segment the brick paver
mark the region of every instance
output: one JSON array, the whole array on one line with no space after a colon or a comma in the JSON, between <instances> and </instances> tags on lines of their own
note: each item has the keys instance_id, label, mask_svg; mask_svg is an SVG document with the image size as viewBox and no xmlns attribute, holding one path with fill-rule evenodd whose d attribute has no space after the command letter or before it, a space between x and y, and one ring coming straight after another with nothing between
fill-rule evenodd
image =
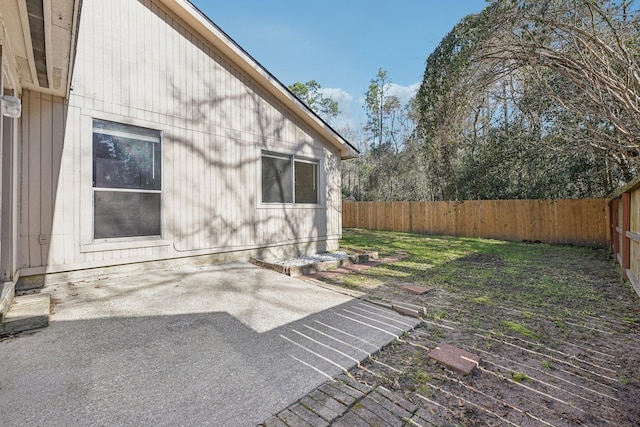
<instances>
[{"instance_id":1,"label":"brick paver","mask_svg":"<svg viewBox=\"0 0 640 427\"><path fill-rule=\"evenodd\" d=\"M372 387L357 381L344 374L334 380L328 381L301 399L264 422L261 426L270 427L294 426L315 427L328 426L339 427L346 426L353 427L396 426L400 427L411 424L410 419L424 421L417 413L419 408L399 394L380 386ZM320 271L311 275L297 277L303 280L327 278L352 272L359 272L384 263L399 261L402 257L380 259L330 270Z\"/></svg>"},{"instance_id":2,"label":"brick paver","mask_svg":"<svg viewBox=\"0 0 640 427\"><path fill-rule=\"evenodd\" d=\"M410 419L419 420L424 419L418 415L418 407L399 394L380 386L373 388L358 382L345 375L341 376L322 385L299 401L278 413L262 424L267 427L298 426L304 427L343 426L360 426L364 427L379 426L405 426Z\"/></svg>"},{"instance_id":3,"label":"brick paver","mask_svg":"<svg viewBox=\"0 0 640 427\"><path fill-rule=\"evenodd\" d=\"M480 357L477 355L451 345L445 343L441 343L428 354L430 358L451 368L461 373L468 375L477 367L480 361Z\"/></svg>"}]
</instances>

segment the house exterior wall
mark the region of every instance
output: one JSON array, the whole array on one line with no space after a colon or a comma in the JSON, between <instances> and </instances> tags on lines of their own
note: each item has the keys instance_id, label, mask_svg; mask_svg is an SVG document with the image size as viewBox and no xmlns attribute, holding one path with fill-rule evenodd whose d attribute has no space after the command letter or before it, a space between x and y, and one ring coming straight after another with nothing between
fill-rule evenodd
<instances>
[{"instance_id":1,"label":"house exterior wall","mask_svg":"<svg viewBox=\"0 0 640 427\"><path fill-rule=\"evenodd\" d=\"M30 91L23 92L21 184L21 212L19 264L21 276L139 262L244 251L265 252L279 248L302 253L335 248L341 231L340 154L281 104L167 10L150 0L83 0L71 92L68 100ZM162 234L161 238L143 238L97 241L93 240L92 123L95 118L162 131ZM261 155L263 150L318 160L320 172L320 201L319 205L261 204Z\"/></svg>"}]
</instances>

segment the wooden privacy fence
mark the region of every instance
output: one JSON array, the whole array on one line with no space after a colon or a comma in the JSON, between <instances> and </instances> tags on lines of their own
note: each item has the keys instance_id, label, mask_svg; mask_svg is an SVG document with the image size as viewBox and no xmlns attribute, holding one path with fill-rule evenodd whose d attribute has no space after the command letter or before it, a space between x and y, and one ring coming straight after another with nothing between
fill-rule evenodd
<instances>
[{"instance_id":1,"label":"wooden privacy fence","mask_svg":"<svg viewBox=\"0 0 640 427\"><path fill-rule=\"evenodd\" d=\"M608 199L577 199L573 200L486 200L455 202L344 202L342 215L343 219L343 227L410 232L435 235L444 235L466 237L478 237L514 241L537 241L558 244L570 244L594 247L608 247L610 239Z\"/></svg>"},{"instance_id":2,"label":"wooden privacy fence","mask_svg":"<svg viewBox=\"0 0 640 427\"><path fill-rule=\"evenodd\" d=\"M640 295L640 185L640 177L638 177L620 190L611 198L610 205L611 249L615 255L616 261L620 264L623 278L631 282L638 295Z\"/></svg>"}]
</instances>

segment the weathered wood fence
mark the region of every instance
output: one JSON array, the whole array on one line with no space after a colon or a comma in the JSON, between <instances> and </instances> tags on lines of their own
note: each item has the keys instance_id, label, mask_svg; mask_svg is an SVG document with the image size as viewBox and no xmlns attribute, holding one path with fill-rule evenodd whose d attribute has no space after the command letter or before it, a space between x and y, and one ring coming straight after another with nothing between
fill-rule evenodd
<instances>
[{"instance_id":1,"label":"weathered wood fence","mask_svg":"<svg viewBox=\"0 0 640 427\"><path fill-rule=\"evenodd\" d=\"M569 244L594 247L608 247L610 240L609 212L608 199L577 199L575 200L505 200L450 202L344 202L342 215L343 219L343 227L422 233L423 234L489 238L513 241L537 241L558 244ZM640 216L637 223L640 227Z\"/></svg>"},{"instance_id":2,"label":"weathered wood fence","mask_svg":"<svg viewBox=\"0 0 640 427\"><path fill-rule=\"evenodd\" d=\"M640 295L640 177L632 181L620 190L611 198L610 205L611 249L621 267L622 275L623 279L629 280L638 294Z\"/></svg>"}]
</instances>

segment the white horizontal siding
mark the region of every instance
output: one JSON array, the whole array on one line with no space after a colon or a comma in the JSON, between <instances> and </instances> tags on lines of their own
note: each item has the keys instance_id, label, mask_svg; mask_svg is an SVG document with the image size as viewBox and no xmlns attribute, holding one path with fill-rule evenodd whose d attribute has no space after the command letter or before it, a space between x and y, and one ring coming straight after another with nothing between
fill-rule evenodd
<instances>
[{"instance_id":1,"label":"white horizontal siding","mask_svg":"<svg viewBox=\"0 0 640 427\"><path fill-rule=\"evenodd\" d=\"M157 259L296 242L334 238L340 233L339 159L335 150L331 149L292 114L207 43L191 32L177 19L149 0L85 0L83 4L71 96L67 102L25 91L25 113L23 117L22 212L20 267L25 268L48 266L57 269L116 264L124 261ZM168 244L144 247L128 242L102 249L91 250L92 213L91 190L91 118L112 120L161 130L163 135L163 241ZM259 202L260 156L263 149L320 159L327 185L322 208L302 208L294 206L263 208ZM50 244L41 244L40 236L49 236Z\"/></svg>"}]
</instances>

